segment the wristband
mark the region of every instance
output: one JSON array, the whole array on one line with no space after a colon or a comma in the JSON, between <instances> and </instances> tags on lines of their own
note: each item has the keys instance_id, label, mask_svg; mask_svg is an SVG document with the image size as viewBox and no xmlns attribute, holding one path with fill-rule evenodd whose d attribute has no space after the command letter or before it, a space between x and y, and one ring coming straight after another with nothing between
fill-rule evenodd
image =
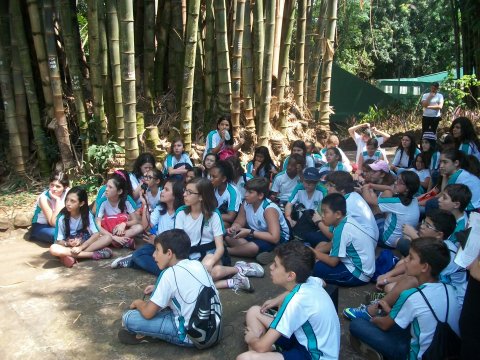
<instances>
[{"instance_id":1,"label":"wristband","mask_svg":"<svg viewBox=\"0 0 480 360\"><path fill-rule=\"evenodd\" d=\"M250 231L250 236L254 237L254 231L256 230L252 229Z\"/></svg>"}]
</instances>

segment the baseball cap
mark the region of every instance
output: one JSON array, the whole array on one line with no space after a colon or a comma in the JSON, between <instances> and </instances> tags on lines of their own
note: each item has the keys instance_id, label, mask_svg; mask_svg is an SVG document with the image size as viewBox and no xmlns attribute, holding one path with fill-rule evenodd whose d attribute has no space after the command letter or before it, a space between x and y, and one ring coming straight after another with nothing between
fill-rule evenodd
<instances>
[{"instance_id":1,"label":"baseball cap","mask_svg":"<svg viewBox=\"0 0 480 360\"><path fill-rule=\"evenodd\" d=\"M386 173L389 173L389 167L387 163L385 161L381 160L378 160L368 165L372 170L377 171L382 171Z\"/></svg>"},{"instance_id":2,"label":"baseball cap","mask_svg":"<svg viewBox=\"0 0 480 360\"><path fill-rule=\"evenodd\" d=\"M314 167L309 167L304 170L303 175L304 180L311 181L320 181L321 177L318 169Z\"/></svg>"}]
</instances>

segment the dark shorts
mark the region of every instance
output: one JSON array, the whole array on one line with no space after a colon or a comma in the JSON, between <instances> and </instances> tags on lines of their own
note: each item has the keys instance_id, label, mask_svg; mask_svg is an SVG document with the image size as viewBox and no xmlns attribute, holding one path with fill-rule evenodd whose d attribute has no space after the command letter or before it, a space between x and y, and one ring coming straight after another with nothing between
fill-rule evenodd
<instances>
[{"instance_id":1,"label":"dark shorts","mask_svg":"<svg viewBox=\"0 0 480 360\"><path fill-rule=\"evenodd\" d=\"M310 354L307 349L298 342L293 334L290 339L286 338L287 337L282 336L276 341L275 345L280 348L279 351L283 356L285 360L311 360L312 358Z\"/></svg>"},{"instance_id":2,"label":"dark shorts","mask_svg":"<svg viewBox=\"0 0 480 360\"><path fill-rule=\"evenodd\" d=\"M257 239L252 236L247 236L245 239L250 242L252 242L257 245L257 246L259 249L259 253L264 252L272 252L275 247L275 245L269 242L259 239Z\"/></svg>"}]
</instances>

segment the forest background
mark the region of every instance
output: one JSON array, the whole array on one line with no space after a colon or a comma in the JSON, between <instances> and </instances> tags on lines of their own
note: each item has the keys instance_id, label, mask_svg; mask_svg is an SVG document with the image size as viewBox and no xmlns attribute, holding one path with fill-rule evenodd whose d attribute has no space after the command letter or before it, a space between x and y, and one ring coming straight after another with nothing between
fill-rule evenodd
<instances>
[{"instance_id":1,"label":"forest background","mask_svg":"<svg viewBox=\"0 0 480 360\"><path fill-rule=\"evenodd\" d=\"M231 115L236 138L246 140L241 151L250 155L255 145L269 145L275 156L281 156L287 151L289 141L295 138L316 140L321 144L329 132L330 95L332 61L370 83L381 78L411 77L448 70L455 74L463 67L464 76L457 80L450 79L445 83L447 119L462 112L476 119L478 112L480 49L480 4L474 0L413 1L395 0L376 1L350 0L8 0L0 3L0 82L3 107L0 112L0 175L10 191L49 174L55 167L69 170L81 183L94 184L101 180L107 168L114 166L130 167L140 151L153 151L159 161L166 155L168 141L181 136L193 159L198 159L206 134L215 127L216 119L222 115ZM346 119L346 125L361 121L380 122L387 131L412 129L419 124L418 98L409 103L387 109L372 109L360 119Z\"/></svg>"}]
</instances>

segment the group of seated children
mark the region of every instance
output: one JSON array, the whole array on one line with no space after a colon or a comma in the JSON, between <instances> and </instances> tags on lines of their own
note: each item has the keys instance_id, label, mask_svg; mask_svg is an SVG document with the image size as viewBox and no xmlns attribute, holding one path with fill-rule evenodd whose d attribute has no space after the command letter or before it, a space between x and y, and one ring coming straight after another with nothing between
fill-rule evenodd
<instances>
[{"instance_id":1,"label":"group of seated children","mask_svg":"<svg viewBox=\"0 0 480 360\"><path fill-rule=\"evenodd\" d=\"M135 300L123 317L124 330L119 333L121 342L133 344L163 340L182 346L193 346L185 327L195 307L194 296L202 286L213 284L214 288L254 291L248 277L264 277L263 265L269 264L273 283L285 288L287 292L247 311L245 338L249 350L237 359L258 359L264 353L272 358L338 358L340 329L335 310L323 287L326 283L342 286L360 286L375 281L384 298L356 308L346 308L342 313L351 320L351 343L361 351L379 352L388 358L421 358L432 341L436 323L431 309L443 320L448 307L448 322L458 335L458 322L467 284L466 269L453 262L460 246L457 235L468 227L467 213L480 210L480 180L476 159L460 149L448 148L437 151L435 133L423 133L421 152L412 136L404 135L391 166L378 146L390 137L367 124L348 129L358 146L355 177L351 175L352 167L338 147L338 139L330 138L331 146L320 152L298 140L294 144L279 173L266 147L259 147L245 169L236 155L229 118L221 118L215 131L209 133L202 167L195 167L184 152L181 140L174 140L162 174L151 154L141 154L135 163L131 174L117 169L99 191L91 213L86 192L78 187L70 188L66 173L54 173L49 189L39 196L31 237L51 244L50 252L69 268L82 258L103 259L112 257L110 246L130 248L133 252L112 262L110 267L141 269L159 277L156 285L144 289L151 296L149 301ZM376 272L376 246L397 251L406 257L385 274ZM453 122L453 139L466 128L463 121ZM256 258L257 262L238 261L232 265L230 257ZM461 137L461 149L467 141L475 146L475 139ZM198 281L181 281L194 274ZM360 128L367 130L360 135L355 132ZM273 344L279 350L271 354Z\"/></svg>"}]
</instances>

